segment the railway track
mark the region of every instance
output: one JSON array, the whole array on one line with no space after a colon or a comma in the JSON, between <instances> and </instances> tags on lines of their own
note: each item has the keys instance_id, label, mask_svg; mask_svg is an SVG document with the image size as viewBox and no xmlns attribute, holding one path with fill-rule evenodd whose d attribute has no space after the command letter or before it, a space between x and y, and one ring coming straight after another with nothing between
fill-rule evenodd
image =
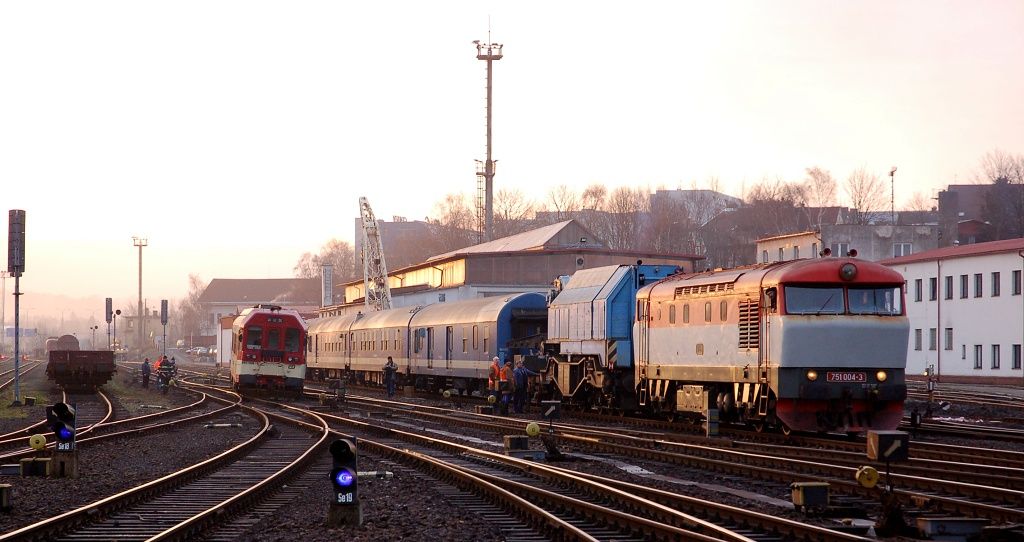
<instances>
[{"instance_id":1,"label":"railway track","mask_svg":"<svg viewBox=\"0 0 1024 542\"><path fill-rule=\"evenodd\" d=\"M326 426L319 420L320 430L311 438L309 427L317 425L308 422L300 426L289 424L272 425L268 415L258 410L243 406L246 411L259 420L259 428L254 436L245 442L210 459L131 489L1 536L0 541L15 540L189 540L226 515L249 506L267 491L275 488L307 462L327 437Z\"/></svg>"}]
</instances>

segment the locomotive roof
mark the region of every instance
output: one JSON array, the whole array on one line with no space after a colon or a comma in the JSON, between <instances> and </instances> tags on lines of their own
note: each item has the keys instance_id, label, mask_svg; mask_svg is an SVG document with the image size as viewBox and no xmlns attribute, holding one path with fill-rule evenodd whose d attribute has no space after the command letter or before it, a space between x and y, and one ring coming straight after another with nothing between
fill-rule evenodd
<instances>
[{"instance_id":1,"label":"locomotive roof","mask_svg":"<svg viewBox=\"0 0 1024 542\"><path fill-rule=\"evenodd\" d=\"M727 269L718 269L704 272L673 275L645 288L649 289L702 287L707 286L703 291L715 291L731 289L737 284L755 281L761 285L771 285L792 282L830 282L839 278L839 270L845 263L852 263L857 266L858 272L853 283L902 283L904 279L901 274L885 266L869 261L843 257L834 258L829 257L757 264Z\"/></svg>"},{"instance_id":2,"label":"locomotive roof","mask_svg":"<svg viewBox=\"0 0 1024 542\"><path fill-rule=\"evenodd\" d=\"M495 321L503 310L510 306L514 308L546 308L546 301L545 294L538 292L528 292L503 296L497 296L450 303L439 303L426 306L418 312L413 320L413 324L428 326L448 323L477 322Z\"/></svg>"}]
</instances>

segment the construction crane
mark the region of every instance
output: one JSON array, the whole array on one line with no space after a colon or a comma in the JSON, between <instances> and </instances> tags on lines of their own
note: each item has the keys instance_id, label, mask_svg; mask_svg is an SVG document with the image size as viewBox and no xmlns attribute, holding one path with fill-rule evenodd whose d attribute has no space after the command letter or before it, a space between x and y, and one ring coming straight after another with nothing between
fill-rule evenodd
<instances>
[{"instance_id":1,"label":"construction crane","mask_svg":"<svg viewBox=\"0 0 1024 542\"><path fill-rule=\"evenodd\" d=\"M362 246L364 275L365 303L368 309L377 310L387 310L391 308L391 295L388 280L388 274L378 225L371 207L366 197L359 197L360 213L362 222L363 238Z\"/></svg>"}]
</instances>

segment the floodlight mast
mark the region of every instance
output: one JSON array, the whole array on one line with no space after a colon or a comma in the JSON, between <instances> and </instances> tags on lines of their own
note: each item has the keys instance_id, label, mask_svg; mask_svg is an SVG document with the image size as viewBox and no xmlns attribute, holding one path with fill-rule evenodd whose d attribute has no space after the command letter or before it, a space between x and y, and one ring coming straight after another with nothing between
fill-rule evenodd
<instances>
[{"instance_id":1,"label":"floodlight mast","mask_svg":"<svg viewBox=\"0 0 1024 542\"><path fill-rule=\"evenodd\" d=\"M363 235L363 256L365 300L365 305L370 309L378 311L392 308L390 288L388 282L388 275L379 228L372 209L366 197L359 198Z\"/></svg>"}]
</instances>

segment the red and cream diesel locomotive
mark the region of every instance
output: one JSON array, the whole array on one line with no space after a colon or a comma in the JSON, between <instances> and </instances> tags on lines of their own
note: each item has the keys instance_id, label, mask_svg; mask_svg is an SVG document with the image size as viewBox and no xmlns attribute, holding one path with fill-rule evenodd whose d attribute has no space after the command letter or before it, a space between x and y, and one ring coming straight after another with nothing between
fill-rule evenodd
<instances>
[{"instance_id":1,"label":"red and cream diesel locomotive","mask_svg":"<svg viewBox=\"0 0 1024 542\"><path fill-rule=\"evenodd\" d=\"M902 419L906 388L904 376L909 327L903 304L903 276L883 265L847 257L798 260L699 273L673 275L638 290L633 333L637 403L649 411L698 412L717 407L722 420L747 422L758 428L775 427L782 430L859 432L869 429L895 429Z\"/></svg>"},{"instance_id":2,"label":"red and cream diesel locomotive","mask_svg":"<svg viewBox=\"0 0 1024 542\"><path fill-rule=\"evenodd\" d=\"M307 324L297 311L273 305L259 305L243 310L233 323L232 332L230 374L235 390L255 390L259 389L301 392L306 374L306 356Z\"/></svg>"}]
</instances>

